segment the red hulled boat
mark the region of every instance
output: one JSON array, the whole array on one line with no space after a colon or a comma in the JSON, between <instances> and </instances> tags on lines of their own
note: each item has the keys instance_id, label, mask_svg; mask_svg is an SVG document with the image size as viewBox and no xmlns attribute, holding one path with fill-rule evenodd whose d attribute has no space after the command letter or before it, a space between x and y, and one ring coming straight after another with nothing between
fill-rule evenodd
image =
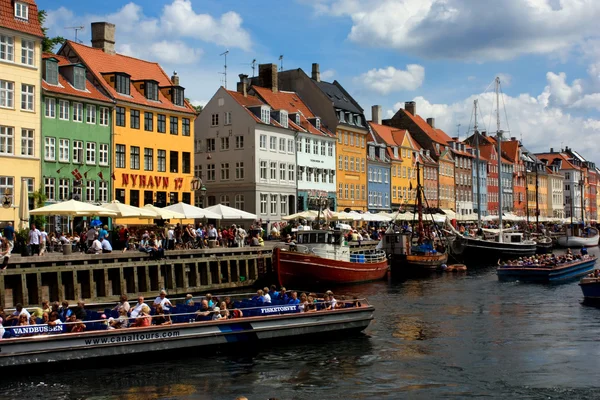
<instances>
[{"instance_id":1,"label":"red hulled boat","mask_svg":"<svg viewBox=\"0 0 600 400\"><path fill-rule=\"evenodd\" d=\"M300 285L349 284L383 279L388 271L388 262L385 252L377 247L380 242L374 241L346 242L342 231L306 230L297 232L297 243L277 245L273 251L273 263L278 275L279 283L283 286L302 287Z\"/></svg>"}]
</instances>

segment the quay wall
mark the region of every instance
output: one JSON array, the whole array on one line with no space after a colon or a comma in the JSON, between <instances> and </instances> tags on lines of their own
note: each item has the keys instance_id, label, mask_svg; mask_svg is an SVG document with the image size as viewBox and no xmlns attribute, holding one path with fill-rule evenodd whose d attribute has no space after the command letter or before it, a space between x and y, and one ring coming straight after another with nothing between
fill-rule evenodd
<instances>
[{"instance_id":1,"label":"quay wall","mask_svg":"<svg viewBox=\"0 0 600 400\"><path fill-rule=\"evenodd\" d=\"M272 249L268 247L246 247L199 250L182 250L168 251L163 260L153 260L146 254L137 251L115 252L109 254L89 255L80 253L69 255L52 253L39 257L22 257L14 255L11 259L8 270L0 271L0 306L9 308L18 303L28 306L40 304L43 299L54 301L66 300L72 303L80 299L87 303L116 302L121 294L127 294L130 299L140 295L153 299L161 289L167 290L169 296L184 295L188 293L204 293L218 290L251 287L260 278L272 277Z\"/></svg>"}]
</instances>

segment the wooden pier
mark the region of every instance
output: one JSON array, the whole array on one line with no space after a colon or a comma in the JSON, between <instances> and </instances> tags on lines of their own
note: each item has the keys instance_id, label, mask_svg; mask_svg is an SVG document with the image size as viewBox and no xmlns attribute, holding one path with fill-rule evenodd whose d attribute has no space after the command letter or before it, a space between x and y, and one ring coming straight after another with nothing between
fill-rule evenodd
<instances>
[{"instance_id":1,"label":"wooden pier","mask_svg":"<svg viewBox=\"0 0 600 400\"><path fill-rule=\"evenodd\" d=\"M49 253L43 256L23 257L12 255L8 269L0 272L0 307L13 307L17 302L27 306L40 304L42 300L59 301L66 300L71 303L80 299L90 303L117 301L121 294L127 294L130 299L141 295L148 298L154 298L161 289L167 290L170 296L181 295L188 293L203 293L224 289L232 289L252 286L259 278L272 276L271 247L220 248L201 250L178 250L166 252L166 258L161 260L151 260L147 254L137 251L115 252L108 254L91 255L80 253L65 255L58 253Z\"/></svg>"}]
</instances>

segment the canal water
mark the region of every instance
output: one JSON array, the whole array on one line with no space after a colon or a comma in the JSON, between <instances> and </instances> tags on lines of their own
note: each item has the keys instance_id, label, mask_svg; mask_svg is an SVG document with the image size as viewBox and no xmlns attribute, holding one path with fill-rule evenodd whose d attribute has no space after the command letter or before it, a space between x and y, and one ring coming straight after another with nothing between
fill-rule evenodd
<instances>
[{"instance_id":1,"label":"canal water","mask_svg":"<svg viewBox=\"0 0 600 400\"><path fill-rule=\"evenodd\" d=\"M364 333L347 337L342 334L332 334L332 339L301 343L292 338L286 343L275 346L263 345L245 352L208 354L201 350L187 357L165 360L160 355L137 366L122 355L108 361L109 365L94 367L93 360L87 369L58 372L50 365L42 372L28 372L0 381L1 398L36 399L203 399L233 399L240 394L252 399L383 399L412 398L419 399L462 398L587 399L600 397L600 345L600 309L582 304L582 294L576 282L558 285L547 285L498 282L494 268L490 267L464 273L441 273L417 279L382 281L346 288L345 293L367 297L376 308L375 319Z\"/></svg>"}]
</instances>

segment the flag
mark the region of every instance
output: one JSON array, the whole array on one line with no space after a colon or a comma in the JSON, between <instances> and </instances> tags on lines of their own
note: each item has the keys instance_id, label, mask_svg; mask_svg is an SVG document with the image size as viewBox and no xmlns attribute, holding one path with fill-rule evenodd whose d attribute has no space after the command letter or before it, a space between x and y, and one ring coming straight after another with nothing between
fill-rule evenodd
<instances>
[{"instance_id":1,"label":"flag","mask_svg":"<svg viewBox=\"0 0 600 400\"><path fill-rule=\"evenodd\" d=\"M116 180L116 177L114 172L112 173L111 174L111 178L114 180Z\"/></svg>"},{"instance_id":2,"label":"flag","mask_svg":"<svg viewBox=\"0 0 600 400\"><path fill-rule=\"evenodd\" d=\"M102 171L99 171L101 172L97 172L99 173L97 174L100 179L103 180L104 180Z\"/></svg>"},{"instance_id":3,"label":"flag","mask_svg":"<svg viewBox=\"0 0 600 400\"><path fill-rule=\"evenodd\" d=\"M413 191L411 190L413 190L412 181L409 183L409 190Z\"/></svg>"},{"instance_id":4,"label":"flag","mask_svg":"<svg viewBox=\"0 0 600 400\"><path fill-rule=\"evenodd\" d=\"M76 180L80 180L82 179L82 175L80 173L77 168L71 172L75 179Z\"/></svg>"},{"instance_id":5,"label":"flag","mask_svg":"<svg viewBox=\"0 0 600 400\"><path fill-rule=\"evenodd\" d=\"M85 174L83 176L87 179L88 174L89 170L83 173Z\"/></svg>"}]
</instances>

